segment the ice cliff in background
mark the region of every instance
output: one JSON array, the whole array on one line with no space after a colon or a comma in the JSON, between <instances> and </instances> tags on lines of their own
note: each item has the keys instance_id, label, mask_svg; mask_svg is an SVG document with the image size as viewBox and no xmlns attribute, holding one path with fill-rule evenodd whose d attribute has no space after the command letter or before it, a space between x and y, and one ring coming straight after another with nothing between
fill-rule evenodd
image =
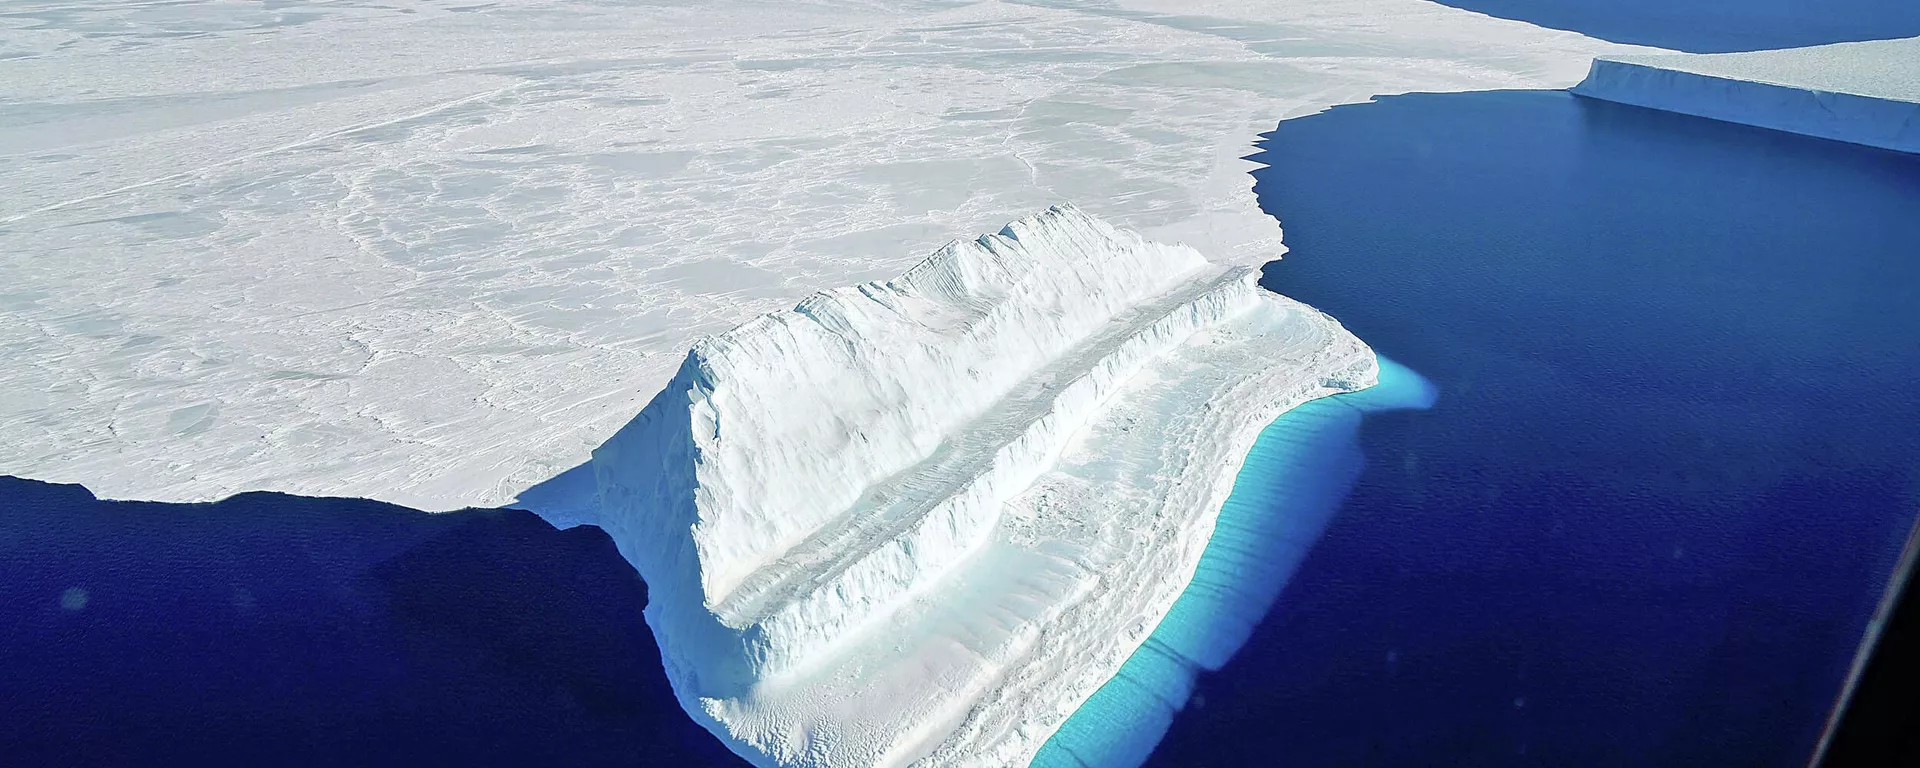
<instances>
[{"instance_id":1,"label":"ice cliff in background","mask_svg":"<svg viewBox=\"0 0 1920 768\"><path fill-rule=\"evenodd\" d=\"M687 711L744 756L762 765L1024 764L1047 738L1145 639L1189 580L1246 451L1262 428L1283 411L1315 397L1371 386L1379 370L1372 352L1330 317L1257 287L1253 268L1214 266L1192 248L1149 243L1068 207L1057 207L975 241L950 244L896 280L825 292L695 345L674 380L592 458L604 526L650 585L647 615L678 695Z\"/></svg>"},{"instance_id":2,"label":"ice cliff in background","mask_svg":"<svg viewBox=\"0 0 1920 768\"><path fill-rule=\"evenodd\" d=\"M1645 55L1595 58L1587 78L1572 90L1576 94L1646 107L1905 152L1920 153L1920 37L1738 53Z\"/></svg>"}]
</instances>

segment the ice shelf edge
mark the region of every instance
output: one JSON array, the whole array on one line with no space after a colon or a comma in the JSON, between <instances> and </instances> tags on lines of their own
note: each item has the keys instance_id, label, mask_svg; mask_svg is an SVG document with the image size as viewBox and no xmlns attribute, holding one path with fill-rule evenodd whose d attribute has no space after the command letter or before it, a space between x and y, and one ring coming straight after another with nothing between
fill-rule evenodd
<instances>
[{"instance_id":1,"label":"ice shelf edge","mask_svg":"<svg viewBox=\"0 0 1920 768\"><path fill-rule=\"evenodd\" d=\"M1920 153L1920 103L1889 98L1721 76L1603 57L1594 59L1586 78L1570 90L1574 95L1908 153Z\"/></svg>"}]
</instances>

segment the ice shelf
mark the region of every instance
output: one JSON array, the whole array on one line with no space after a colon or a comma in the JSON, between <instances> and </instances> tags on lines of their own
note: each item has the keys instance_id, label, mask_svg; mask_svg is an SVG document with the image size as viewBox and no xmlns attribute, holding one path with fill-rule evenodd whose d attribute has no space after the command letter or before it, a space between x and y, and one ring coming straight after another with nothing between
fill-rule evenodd
<instances>
[{"instance_id":1,"label":"ice shelf","mask_svg":"<svg viewBox=\"0 0 1920 768\"><path fill-rule=\"evenodd\" d=\"M675 691L688 712L738 753L761 766L1020 765L1145 642L1190 580L1247 451L1263 428L1285 410L1317 397L1372 386L1380 370L1372 351L1323 313L1257 287L1255 267L1212 265L1191 247L1154 244L1068 207L1057 207L978 240L950 244L896 280L825 292L695 345L674 380L593 457L601 523L650 585L647 613Z\"/></svg>"},{"instance_id":2,"label":"ice shelf","mask_svg":"<svg viewBox=\"0 0 1920 768\"><path fill-rule=\"evenodd\" d=\"M1905 152L1920 152L1920 37L1738 53L1613 56L1595 58L1586 79L1572 89L1578 95Z\"/></svg>"}]
</instances>

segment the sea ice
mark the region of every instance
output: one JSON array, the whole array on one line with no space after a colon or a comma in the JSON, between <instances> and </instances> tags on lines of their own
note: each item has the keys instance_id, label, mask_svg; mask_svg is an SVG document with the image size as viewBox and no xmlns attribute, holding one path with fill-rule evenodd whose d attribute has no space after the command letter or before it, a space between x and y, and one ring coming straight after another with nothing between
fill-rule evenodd
<instances>
[{"instance_id":1,"label":"sea ice","mask_svg":"<svg viewBox=\"0 0 1920 768\"><path fill-rule=\"evenodd\" d=\"M247 490L368 497L434 511L505 504L523 490L582 462L672 377L690 342L829 287L897 274L956 232L983 231L1061 199L1161 240L1189 242L1223 264L1269 260L1281 253L1280 230L1250 194L1253 142L1276 121L1391 92L1563 87L1579 80L1592 56L1628 48L1415 0L1022 0L782 1L611 4L565 0L460 5L419 0L320 3L105 2L24 5L0 22L0 297L0 472L82 484L105 497L203 501ZM573 523L581 510L544 496L519 502Z\"/></svg>"},{"instance_id":2,"label":"sea ice","mask_svg":"<svg viewBox=\"0 0 1920 768\"><path fill-rule=\"evenodd\" d=\"M1057 207L976 241L952 243L896 280L825 292L695 345L676 376L636 418L593 454L600 522L650 585L648 616L677 694L688 711L742 755L764 765L1014 765L1028 762L1047 737L1145 641L1191 578L1248 447L1275 416L1309 399L1371 386L1379 367L1370 349L1322 313L1257 287L1253 267L1212 265L1191 247L1154 244L1068 207Z\"/></svg>"}]
</instances>

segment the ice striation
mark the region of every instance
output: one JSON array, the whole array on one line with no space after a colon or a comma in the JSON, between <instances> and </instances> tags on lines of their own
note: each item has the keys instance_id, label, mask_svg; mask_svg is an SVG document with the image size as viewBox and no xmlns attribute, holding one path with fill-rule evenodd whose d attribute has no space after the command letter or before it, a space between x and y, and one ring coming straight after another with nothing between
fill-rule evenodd
<instances>
[{"instance_id":1,"label":"ice striation","mask_svg":"<svg viewBox=\"0 0 1920 768\"><path fill-rule=\"evenodd\" d=\"M671 382L592 459L602 525L650 585L647 618L682 706L738 753L761 765L1021 765L1143 642L1188 583L1248 448L1270 420L1305 400L1373 385L1379 366L1368 348L1325 314L1257 287L1255 268L1215 266L1190 247L1151 243L1064 205L1010 224L998 234L948 245L896 280L825 292L696 344Z\"/></svg>"}]
</instances>

